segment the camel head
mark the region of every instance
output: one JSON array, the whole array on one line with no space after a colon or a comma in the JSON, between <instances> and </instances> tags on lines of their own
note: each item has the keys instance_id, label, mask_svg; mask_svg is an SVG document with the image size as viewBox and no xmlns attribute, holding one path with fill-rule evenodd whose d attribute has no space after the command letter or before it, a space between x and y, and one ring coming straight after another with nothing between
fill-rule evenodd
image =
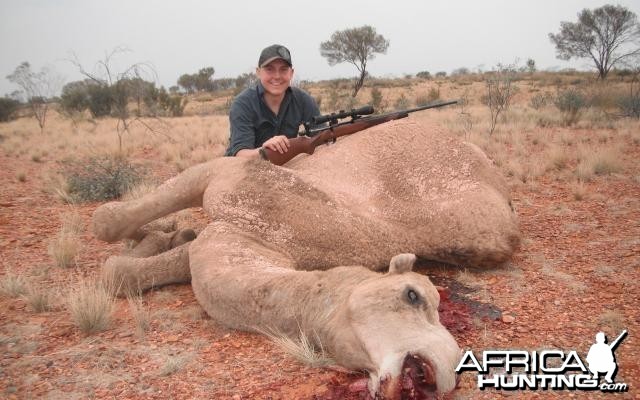
<instances>
[{"instance_id":1,"label":"camel head","mask_svg":"<svg viewBox=\"0 0 640 400\"><path fill-rule=\"evenodd\" d=\"M338 339L335 357L340 364L356 370L366 370L369 375L368 389L373 398L396 399L404 398L415 399L429 399L453 390L457 383L455 368L461 356L461 350L454 338L438 320L439 292L426 276L411 271L416 258L414 254L400 254L391 259L389 273L364 280L358 284L350 294L346 306L341 310L346 314L340 320L350 325L339 330L344 333Z\"/></svg>"}]
</instances>

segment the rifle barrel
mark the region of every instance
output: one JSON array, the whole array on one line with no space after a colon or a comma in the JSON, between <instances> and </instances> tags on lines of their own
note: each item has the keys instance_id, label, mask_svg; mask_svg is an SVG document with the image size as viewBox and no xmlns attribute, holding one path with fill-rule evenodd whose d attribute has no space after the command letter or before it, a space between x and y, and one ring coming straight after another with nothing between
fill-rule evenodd
<instances>
[{"instance_id":1,"label":"rifle barrel","mask_svg":"<svg viewBox=\"0 0 640 400\"><path fill-rule=\"evenodd\" d=\"M402 112L409 113L410 113L427 109L441 107L458 103L458 100L453 100L451 101L442 102L436 103L432 103L422 106L411 109L406 110L402 110Z\"/></svg>"},{"instance_id":2,"label":"rifle barrel","mask_svg":"<svg viewBox=\"0 0 640 400\"><path fill-rule=\"evenodd\" d=\"M432 108L436 108L458 103L458 100L434 103L406 110L401 110L388 113L361 118L355 116L370 114L373 113L373 107L367 106L347 112L343 111L323 116L315 117L311 120L313 124L323 123L332 120L341 118L352 117L351 121L339 123L325 127L321 127L310 129L296 138L289 139L290 147L288 151L283 154L264 148L262 151L263 156L275 165L282 165L301 153L312 154L317 146L345 135L349 135L379 124L390 121L408 117L409 113L428 109Z\"/></svg>"}]
</instances>

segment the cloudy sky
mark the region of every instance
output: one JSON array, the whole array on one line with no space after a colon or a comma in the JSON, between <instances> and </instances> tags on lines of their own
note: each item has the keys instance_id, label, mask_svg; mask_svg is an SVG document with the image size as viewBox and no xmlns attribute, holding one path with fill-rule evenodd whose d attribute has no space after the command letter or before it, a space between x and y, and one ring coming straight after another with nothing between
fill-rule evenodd
<instances>
[{"instance_id":1,"label":"cloudy sky","mask_svg":"<svg viewBox=\"0 0 640 400\"><path fill-rule=\"evenodd\" d=\"M5 78L23 61L28 61L36 71L45 66L55 69L68 82L80 79L80 75L69 59L74 55L86 69L90 69L116 47L127 47L130 51L119 55L113 64L114 73L131 63L148 62L156 68L158 85L172 86L182 73L194 73L204 66L214 66L215 78L232 77L254 70L260 50L273 43L281 43L290 48L298 79L320 80L355 75L354 67L346 64L332 67L320 56L319 47L334 31L369 24L391 42L387 54L378 56L368 64L373 76L401 76L405 73L450 71L462 67L487 70L498 63L512 63L519 58L521 64L531 57L540 69L569 67L588 69L592 66L586 61L566 62L557 59L547 33L559 31L560 21L575 21L580 9L599 7L609 2L596 0L545 0L529 1L507 0L394 0L342 1L332 0L300 1L286 0L269 1L225 0L221 1L189 0L174 1L154 0L0 0L0 96L18 89ZM615 1L639 14L640 0Z\"/></svg>"}]
</instances>

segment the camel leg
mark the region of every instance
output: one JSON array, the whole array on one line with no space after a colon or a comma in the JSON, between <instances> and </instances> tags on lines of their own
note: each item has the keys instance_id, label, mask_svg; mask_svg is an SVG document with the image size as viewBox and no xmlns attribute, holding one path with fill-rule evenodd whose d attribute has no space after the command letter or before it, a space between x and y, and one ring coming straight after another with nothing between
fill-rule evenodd
<instances>
[{"instance_id":1,"label":"camel leg","mask_svg":"<svg viewBox=\"0 0 640 400\"><path fill-rule=\"evenodd\" d=\"M145 235L143 239L132 249L122 254L125 256L137 258L144 258L158 255L169 250L196 239L196 233L191 229L182 229L172 232L152 231Z\"/></svg>"},{"instance_id":2,"label":"camel leg","mask_svg":"<svg viewBox=\"0 0 640 400\"><path fill-rule=\"evenodd\" d=\"M135 238L137 230L143 225L156 219L185 208L201 206L203 194L210 183L229 179L230 171L242 172L241 164L246 163L246 159L231 157L221 157L204 164L200 164L192 167L161 185L154 191L138 199L126 202L113 202L107 203L97 208L93 216L93 231L98 239L109 242L115 242L124 238Z\"/></svg>"},{"instance_id":3,"label":"camel leg","mask_svg":"<svg viewBox=\"0 0 640 400\"><path fill-rule=\"evenodd\" d=\"M297 287L290 282L307 276L310 280L315 272L301 272L293 270L293 261L285 254L262 242L258 237L223 222L213 222L199 234L189 249L190 266L192 275L192 287L199 303L213 319L231 328L243 330L253 330L256 326L264 328L272 323L278 324L277 330L283 332L297 332L295 308L300 305L290 303L285 299L303 298L305 289L300 288L301 293L289 293ZM283 321L289 321L292 326L283 326Z\"/></svg>"},{"instance_id":4,"label":"camel leg","mask_svg":"<svg viewBox=\"0 0 640 400\"><path fill-rule=\"evenodd\" d=\"M102 279L113 286L118 296L124 296L141 292L152 288L175 283L187 283L191 281L191 276L189 268L189 257L188 250L191 243L189 242L154 256L140 258L127 256L111 256L102 267Z\"/></svg>"}]
</instances>

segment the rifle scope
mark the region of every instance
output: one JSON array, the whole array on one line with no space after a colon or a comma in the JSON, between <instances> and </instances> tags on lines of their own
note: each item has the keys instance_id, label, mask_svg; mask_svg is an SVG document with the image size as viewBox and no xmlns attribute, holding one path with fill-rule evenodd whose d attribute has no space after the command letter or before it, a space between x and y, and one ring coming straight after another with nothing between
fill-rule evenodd
<instances>
[{"instance_id":1,"label":"rifle scope","mask_svg":"<svg viewBox=\"0 0 640 400\"><path fill-rule=\"evenodd\" d=\"M330 121L349 117L354 118L364 115L369 115L374 113L374 108L369 105L362 107L358 109L353 109L349 111L340 111L336 113L329 114L318 116L312 117L312 124L317 125L325 123Z\"/></svg>"}]
</instances>

